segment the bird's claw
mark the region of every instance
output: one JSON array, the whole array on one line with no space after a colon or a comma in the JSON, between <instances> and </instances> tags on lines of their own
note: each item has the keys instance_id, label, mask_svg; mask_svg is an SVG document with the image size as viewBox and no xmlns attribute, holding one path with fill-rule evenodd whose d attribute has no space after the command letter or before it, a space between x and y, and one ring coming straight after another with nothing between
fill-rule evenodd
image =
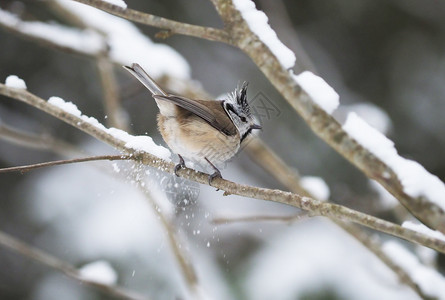
<instances>
[{"instance_id":1,"label":"bird's claw","mask_svg":"<svg viewBox=\"0 0 445 300\"><path fill-rule=\"evenodd\" d=\"M222 178L222 176L219 170L215 170L215 172L210 175L209 174L208 181L209 185L211 185L211 181L212 182L214 178Z\"/></svg>"},{"instance_id":2,"label":"bird's claw","mask_svg":"<svg viewBox=\"0 0 445 300\"><path fill-rule=\"evenodd\" d=\"M180 176L177 173L178 170L184 168L186 168L184 159L183 159L181 155L178 155L180 160L180 162L179 163L175 165L174 170L174 174L178 177Z\"/></svg>"}]
</instances>

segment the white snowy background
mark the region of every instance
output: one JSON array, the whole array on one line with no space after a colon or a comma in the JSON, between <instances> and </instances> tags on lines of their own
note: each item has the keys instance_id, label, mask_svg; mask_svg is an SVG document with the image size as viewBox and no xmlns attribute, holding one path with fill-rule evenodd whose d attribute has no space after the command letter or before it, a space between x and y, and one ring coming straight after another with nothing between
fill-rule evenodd
<instances>
[{"instance_id":1,"label":"white snowy background","mask_svg":"<svg viewBox=\"0 0 445 300\"><path fill-rule=\"evenodd\" d=\"M424 6L412 1L380 3L371 0L318 3L311 1L284 1L292 28L284 28L276 9L268 11L265 1L257 1L257 7L263 7L276 33L291 50L279 42L274 32L267 29L265 15L257 14L250 1L236 0L236 5L286 68L294 66L292 30L296 31L322 78L294 67L295 79L322 108L336 117L356 139L378 135L360 122L364 120L395 142L398 154L421 163L428 171L444 179L445 119L441 116L445 108L445 63L443 37L445 2L428 0ZM172 179L170 175L149 168L139 172L179 231L182 249L197 271L202 294L211 299L419 299L410 289L399 283L395 275L359 243L325 218L304 219L291 224L283 222L251 222L213 225L212 218L264 215L291 215L298 210L286 206L234 196L224 196L208 186L202 186L196 203L184 208L174 206L156 186L157 182ZM87 163L30 172L24 175L2 175L0 182L1 195L0 228L75 265L83 277L109 284L115 283L157 299L186 299L190 297L161 225L142 194L127 175L133 166L126 162L107 164ZM242 80L249 80L249 99L259 95L275 103L275 113L261 119L264 129L261 135L265 142L304 176L303 185L323 200L329 199L362 211L397 221L401 210L396 201L376 184L368 180L310 132L307 127L270 85L246 56L229 46L188 37L174 36L164 41L152 38L157 30L128 22L64 0L56 0L74 12L95 31L72 29L42 2L1 1L0 23L17 24L19 17L28 20L19 24L23 32L49 38L90 53L101 51L106 43L110 48L111 59L118 64L141 63L155 78L163 75L197 80L215 96L230 91ZM17 88L25 88L46 99L55 96L50 102L75 114L80 114L69 102L73 102L83 114L105 122L97 71L93 61L42 47L0 30L0 81ZM0 248L0 299L101 299L100 294L34 262ZM151 136L137 141L116 130L112 132L131 143L131 147L145 147L166 159L170 152L154 144L164 145L156 129L156 105L125 71L116 68L120 94L134 134ZM97 154L114 153L111 149L64 124L29 107L0 98L0 122L36 133L47 132L77 145L86 152ZM445 277L428 267L438 265L443 272L445 260L433 251L381 235L385 251L404 266L425 292L445 299ZM126 1L127 6L182 21L218 27L220 23L210 3L204 0L189 2L170 0L166 1ZM242 152L222 172L224 177L237 182L273 188L283 188ZM0 140L0 166L12 166L61 158L47 152L25 148ZM390 141L377 136L375 140L388 146L382 155L395 163L399 174L406 174L407 161L396 158ZM442 193L441 183L427 175L411 193ZM403 226L421 231L427 230L408 220ZM424 172L415 165L414 176Z\"/></svg>"}]
</instances>

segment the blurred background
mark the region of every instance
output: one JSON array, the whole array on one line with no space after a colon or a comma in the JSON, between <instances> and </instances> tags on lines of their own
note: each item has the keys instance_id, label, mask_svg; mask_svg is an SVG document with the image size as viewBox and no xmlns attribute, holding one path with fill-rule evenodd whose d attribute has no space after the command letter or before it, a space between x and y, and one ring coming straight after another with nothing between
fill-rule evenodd
<instances>
[{"instance_id":1,"label":"blurred background","mask_svg":"<svg viewBox=\"0 0 445 300\"><path fill-rule=\"evenodd\" d=\"M270 24L284 43L297 53L296 74L307 68L319 74L340 94L341 107L334 114L342 122L348 111L356 111L395 142L399 154L419 162L430 172L445 180L445 65L445 1L437 0L330 0L256 0L256 6L268 15ZM232 196L226 197L210 188L202 186L196 204L175 210L175 223L187 245L185 250L194 262L207 293L214 299L399 299L417 299L407 287L400 288L393 274L354 240L328 222L320 219L301 221L291 225L283 222L242 222L225 225L212 225L212 218L272 214L289 215L298 211L285 206ZM140 194L125 182L102 173L90 164L58 167L21 174L1 174L0 229L79 266L97 260L108 260L119 276L118 284L144 293L156 299L182 299L184 288L180 273L170 252L161 228ZM264 129L260 135L267 145L303 176L320 176L330 187L330 200L352 208L397 222L404 209L387 204L388 196L380 193L367 178L312 133L302 120L274 89L247 56L231 46L190 37L176 35L164 40L155 39L158 29L135 25L154 42L168 44L188 62L190 77L215 97L234 89L239 81L249 81L249 99L261 94L275 105L277 113L262 120ZM95 62L87 58L55 50L17 36L0 27L0 81L14 73L25 80L29 91L45 99L55 95L75 103L83 113L104 122L103 95ZM106 299L108 298L28 259L0 247L0 299ZM64 123L22 103L0 96L0 124L37 134L49 134L88 152L97 154L112 153L111 149ZM146 92L122 69L115 67L119 94L133 134L149 134L159 145L164 143L156 128L157 108ZM182 1L178 0L150 1L125 0L129 7L179 21L206 26L221 27L222 23L209 0ZM284 188L244 153L240 153L222 172L224 177L234 181L272 188ZM0 8L14 13L26 20L65 24L66 20L50 7L49 1L16 1L0 0ZM29 148L0 140L0 167L23 165L63 158L51 152ZM412 248L425 263L439 265L439 270L444 271L445 259L424 249ZM158 173L151 180L164 176Z\"/></svg>"}]
</instances>

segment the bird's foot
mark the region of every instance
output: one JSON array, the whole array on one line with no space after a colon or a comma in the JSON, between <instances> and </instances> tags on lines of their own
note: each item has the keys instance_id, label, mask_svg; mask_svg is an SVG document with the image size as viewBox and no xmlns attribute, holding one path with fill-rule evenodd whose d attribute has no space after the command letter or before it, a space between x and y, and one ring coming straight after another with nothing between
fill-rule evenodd
<instances>
[{"instance_id":1,"label":"bird's foot","mask_svg":"<svg viewBox=\"0 0 445 300\"><path fill-rule=\"evenodd\" d=\"M211 185L212 180L215 178L222 178L221 172L219 170L215 170L215 172L210 175L209 174L208 181L209 185ZM219 190L218 188L217 190Z\"/></svg>"},{"instance_id":2,"label":"bird's foot","mask_svg":"<svg viewBox=\"0 0 445 300\"><path fill-rule=\"evenodd\" d=\"M215 165L213 164L205 157L205 159L210 165L214 170L214 174L213 172L210 176L209 174L208 181L209 185L211 185L212 180L215 178L222 178L221 172L217 169ZM217 191L219 190L218 188Z\"/></svg>"},{"instance_id":3,"label":"bird's foot","mask_svg":"<svg viewBox=\"0 0 445 300\"><path fill-rule=\"evenodd\" d=\"M179 175L177 173L178 170L184 168L186 168L185 162L181 155L178 154L179 159L180 161L179 163L175 165L174 172L175 175L179 177Z\"/></svg>"}]
</instances>

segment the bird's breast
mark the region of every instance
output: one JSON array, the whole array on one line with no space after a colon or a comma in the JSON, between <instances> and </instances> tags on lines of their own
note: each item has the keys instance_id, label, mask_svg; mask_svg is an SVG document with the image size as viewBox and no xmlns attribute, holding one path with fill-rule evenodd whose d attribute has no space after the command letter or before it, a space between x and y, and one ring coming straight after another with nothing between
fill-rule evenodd
<instances>
[{"instance_id":1,"label":"bird's breast","mask_svg":"<svg viewBox=\"0 0 445 300\"><path fill-rule=\"evenodd\" d=\"M232 136L228 136L222 133L197 116L191 115L186 118L179 119L176 117L168 117L158 114L158 127L165 141L171 150L187 159L200 163L205 163L205 157L214 164L219 165L230 159L238 152L240 145L240 137L238 133Z\"/></svg>"}]
</instances>

